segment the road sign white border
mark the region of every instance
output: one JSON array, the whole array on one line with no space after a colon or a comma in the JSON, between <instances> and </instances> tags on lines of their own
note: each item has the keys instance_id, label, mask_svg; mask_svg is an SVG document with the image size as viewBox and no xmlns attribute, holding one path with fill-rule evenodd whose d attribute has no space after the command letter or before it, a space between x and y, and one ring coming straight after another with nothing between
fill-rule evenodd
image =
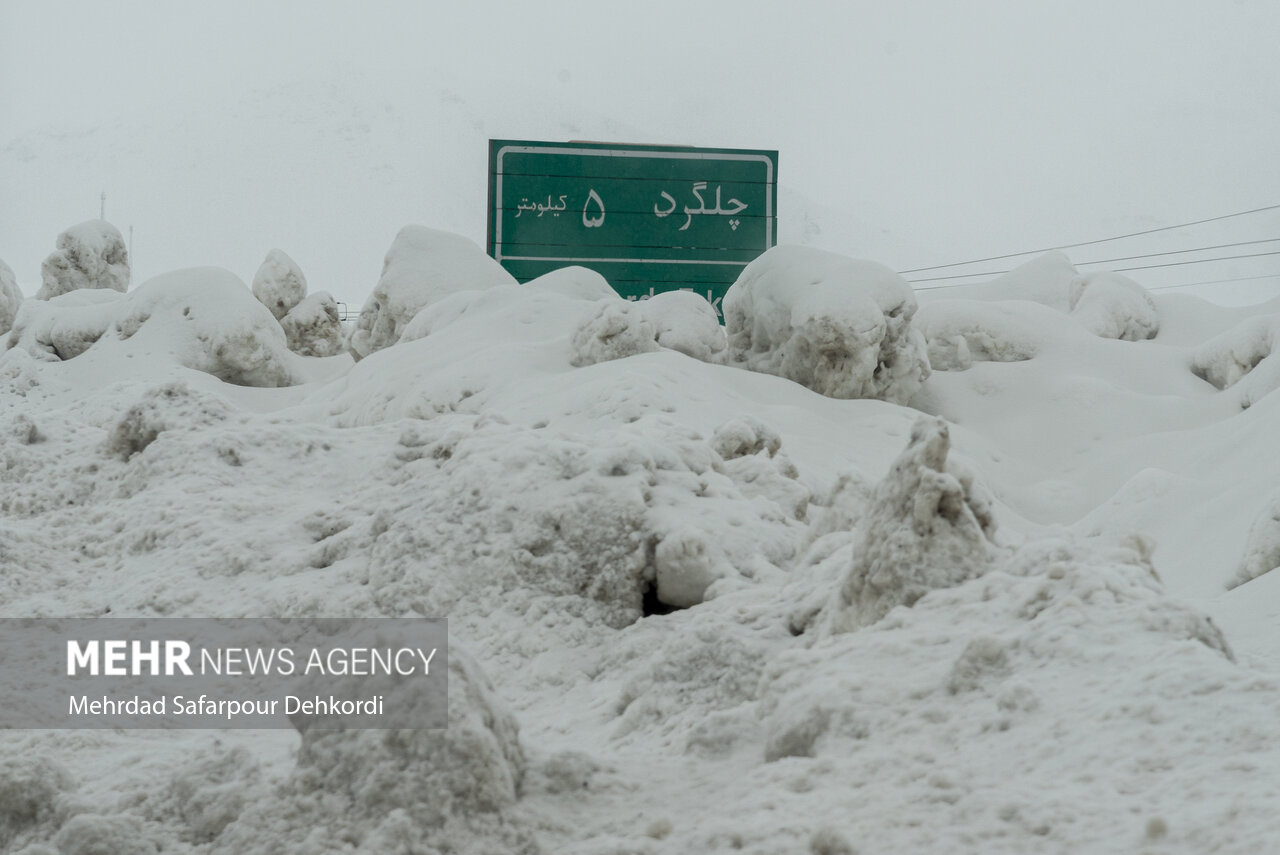
<instances>
[{"instance_id":1,"label":"road sign white border","mask_svg":"<svg viewBox=\"0 0 1280 855\"><path fill-rule=\"evenodd\" d=\"M734 264L745 266L746 262L690 260L575 258L506 256L502 252L502 223L501 210L503 183L503 157L509 153L535 153L598 156L743 161L763 162L766 168L766 185L775 185L773 172L774 166L772 158L762 154L726 153L711 151L678 152L624 149L602 149L555 146L505 145L498 149L495 159L494 259L500 263L504 260L531 260L557 262L624 262L686 264ZM765 204L766 248L774 245L773 224L773 194L767 191Z\"/></svg>"}]
</instances>

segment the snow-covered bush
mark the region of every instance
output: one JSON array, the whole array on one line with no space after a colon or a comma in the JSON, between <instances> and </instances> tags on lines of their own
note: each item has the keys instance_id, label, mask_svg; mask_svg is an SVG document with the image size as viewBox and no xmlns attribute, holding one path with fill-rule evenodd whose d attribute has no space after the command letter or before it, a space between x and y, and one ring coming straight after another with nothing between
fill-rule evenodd
<instances>
[{"instance_id":1,"label":"snow-covered bush","mask_svg":"<svg viewBox=\"0 0 1280 855\"><path fill-rule=\"evenodd\" d=\"M109 289L120 292L127 291L130 279L130 269L126 244L120 233L115 227L103 220L90 220L67 229L58 236L55 251L42 262L42 285L34 298L44 300L79 289Z\"/></svg>"},{"instance_id":2,"label":"snow-covered bush","mask_svg":"<svg viewBox=\"0 0 1280 855\"><path fill-rule=\"evenodd\" d=\"M24 299L23 295L17 284L15 275L11 268L2 260L0 260L0 336L6 333L11 329L18 310Z\"/></svg>"},{"instance_id":3,"label":"snow-covered bush","mask_svg":"<svg viewBox=\"0 0 1280 855\"><path fill-rule=\"evenodd\" d=\"M281 250L273 248L269 252L257 271L252 282L252 290L255 297L268 308L277 320L283 319L307 294L307 286L305 276L293 259Z\"/></svg>"},{"instance_id":4,"label":"snow-covered bush","mask_svg":"<svg viewBox=\"0 0 1280 855\"><path fill-rule=\"evenodd\" d=\"M1070 308L1072 316L1088 330L1099 337L1131 341L1138 341L1154 338L1159 331L1160 317L1150 294L1135 281L1118 273L1100 272L1080 276L1071 283Z\"/></svg>"},{"instance_id":5,"label":"snow-covered bush","mask_svg":"<svg viewBox=\"0 0 1280 855\"><path fill-rule=\"evenodd\" d=\"M927 342L929 363L932 369L943 371L968 369L975 361L1011 362L1032 359L1039 351L1039 338L1025 305L977 300L945 299L923 304L912 323L923 335Z\"/></svg>"},{"instance_id":6,"label":"snow-covered bush","mask_svg":"<svg viewBox=\"0 0 1280 855\"><path fill-rule=\"evenodd\" d=\"M648 299L639 302L642 313L654 328L657 342L661 347L678 351L701 361L716 362L723 361L727 345L726 336L715 310L708 301L692 291L677 290L655 294Z\"/></svg>"},{"instance_id":7,"label":"snow-covered bush","mask_svg":"<svg viewBox=\"0 0 1280 855\"><path fill-rule=\"evenodd\" d=\"M993 557L994 520L989 496L975 483L971 474L947 461L950 443L948 426L939 418L921 418L913 428L910 443L872 493L866 514L859 525L854 561L831 600L822 619L828 630L841 633L876 622L897 605L910 606L931 590L953 586L986 572Z\"/></svg>"},{"instance_id":8,"label":"snow-covered bush","mask_svg":"<svg viewBox=\"0 0 1280 855\"><path fill-rule=\"evenodd\" d=\"M1280 491L1270 496L1252 523L1236 574L1228 584L1227 588L1235 588L1280 567Z\"/></svg>"},{"instance_id":9,"label":"snow-covered bush","mask_svg":"<svg viewBox=\"0 0 1280 855\"><path fill-rule=\"evenodd\" d=\"M1241 406L1246 408L1280 386L1280 360L1273 356L1280 347L1280 315L1273 314L1253 317L1204 342L1193 350L1191 356L1191 369L1198 376L1220 389L1226 389L1237 385Z\"/></svg>"},{"instance_id":10,"label":"snow-covered bush","mask_svg":"<svg viewBox=\"0 0 1280 855\"><path fill-rule=\"evenodd\" d=\"M336 355L344 350L343 331L337 304L328 292L317 292L302 298L280 321L290 350L303 356L327 357Z\"/></svg>"},{"instance_id":11,"label":"snow-covered bush","mask_svg":"<svg viewBox=\"0 0 1280 855\"><path fill-rule=\"evenodd\" d=\"M690 291L662 292L642 301L625 301L612 294L601 299L583 317L571 336L572 365L583 366L667 348L706 362L722 362L726 346L726 338L714 310L706 300Z\"/></svg>"},{"instance_id":12,"label":"snow-covered bush","mask_svg":"<svg viewBox=\"0 0 1280 855\"><path fill-rule=\"evenodd\" d=\"M855 260L820 250L794 246L780 246L769 250L748 265L723 300L730 364L785 377L825 395L840 398L877 398L901 404L909 400L930 372L924 339L910 324L917 305L909 284L894 272L874 262Z\"/></svg>"},{"instance_id":13,"label":"snow-covered bush","mask_svg":"<svg viewBox=\"0 0 1280 855\"><path fill-rule=\"evenodd\" d=\"M8 348L19 348L40 359L65 360L79 356L99 340L111 325L115 312L127 297L114 290L101 289L91 290L85 289L71 292L46 300L27 300L22 303L15 317L7 343Z\"/></svg>"},{"instance_id":14,"label":"snow-covered bush","mask_svg":"<svg viewBox=\"0 0 1280 855\"><path fill-rule=\"evenodd\" d=\"M585 312L571 336L571 364L579 367L659 350L655 329L637 303L614 298L606 298L597 302Z\"/></svg>"},{"instance_id":15,"label":"snow-covered bush","mask_svg":"<svg viewBox=\"0 0 1280 855\"><path fill-rule=\"evenodd\" d=\"M229 383L253 386L282 386L294 383L293 360L280 325L234 274L220 268L195 268L162 274L124 295L113 292L80 292L45 301L25 301L9 339L9 347L19 347L40 358L65 360L78 356L97 344L131 342L125 347L142 349L150 355L167 354L178 364L213 375Z\"/></svg>"},{"instance_id":16,"label":"snow-covered bush","mask_svg":"<svg viewBox=\"0 0 1280 855\"><path fill-rule=\"evenodd\" d=\"M357 360L397 342L405 327L420 310L444 296L461 290L480 289L514 283L514 278L472 241L462 236L417 225L408 225L401 229L385 256L381 277L364 306L348 345L352 354Z\"/></svg>"}]
</instances>

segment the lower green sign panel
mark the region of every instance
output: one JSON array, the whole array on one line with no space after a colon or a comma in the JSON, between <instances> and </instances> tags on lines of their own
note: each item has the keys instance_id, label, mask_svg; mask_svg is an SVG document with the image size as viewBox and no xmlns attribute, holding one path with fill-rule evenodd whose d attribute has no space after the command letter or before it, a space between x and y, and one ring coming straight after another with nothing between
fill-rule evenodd
<instances>
[{"instance_id":1,"label":"lower green sign panel","mask_svg":"<svg viewBox=\"0 0 1280 855\"><path fill-rule=\"evenodd\" d=\"M521 283L564 266L580 265L600 272L621 295L636 300L664 291L684 289L703 294L719 312L720 299L749 262L776 243L776 151L494 140L490 141L488 252Z\"/></svg>"}]
</instances>

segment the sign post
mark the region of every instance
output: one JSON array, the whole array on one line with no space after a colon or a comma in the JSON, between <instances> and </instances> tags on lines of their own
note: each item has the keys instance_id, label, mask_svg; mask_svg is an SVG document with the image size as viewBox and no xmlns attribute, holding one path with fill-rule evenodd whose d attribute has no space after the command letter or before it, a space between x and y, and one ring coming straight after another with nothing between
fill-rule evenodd
<instances>
[{"instance_id":1,"label":"sign post","mask_svg":"<svg viewBox=\"0 0 1280 855\"><path fill-rule=\"evenodd\" d=\"M632 300L675 289L692 290L708 298L719 314L721 298L749 262L776 243L776 192L777 152L666 146L490 140L487 252L522 283L562 266L579 265L600 272L621 295Z\"/></svg>"}]
</instances>

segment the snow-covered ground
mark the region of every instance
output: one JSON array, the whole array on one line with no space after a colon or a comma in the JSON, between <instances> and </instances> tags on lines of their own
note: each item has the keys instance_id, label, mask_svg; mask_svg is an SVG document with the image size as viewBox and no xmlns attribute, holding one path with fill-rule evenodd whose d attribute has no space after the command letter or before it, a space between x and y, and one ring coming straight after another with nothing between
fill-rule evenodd
<instances>
[{"instance_id":1,"label":"snow-covered ground","mask_svg":"<svg viewBox=\"0 0 1280 855\"><path fill-rule=\"evenodd\" d=\"M220 269L174 271L122 293L108 288L22 304L0 362L0 616L430 616L450 619L450 728L443 732L306 735L275 731L11 731L0 753L0 850L30 855L108 853L852 853L1259 853L1279 847L1280 572L1280 454L1280 303L1225 309L1188 296L1152 294L1115 274L1078 275L1064 256L1047 255L988 285L913 294L887 269L791 247L758 260L724 332L663 302L626 304L595 274L571 268L521 287L485 273L476 247L421 228L372 303L358 355L304 356L243 279Z\"/></svg>"}]
</instances>

